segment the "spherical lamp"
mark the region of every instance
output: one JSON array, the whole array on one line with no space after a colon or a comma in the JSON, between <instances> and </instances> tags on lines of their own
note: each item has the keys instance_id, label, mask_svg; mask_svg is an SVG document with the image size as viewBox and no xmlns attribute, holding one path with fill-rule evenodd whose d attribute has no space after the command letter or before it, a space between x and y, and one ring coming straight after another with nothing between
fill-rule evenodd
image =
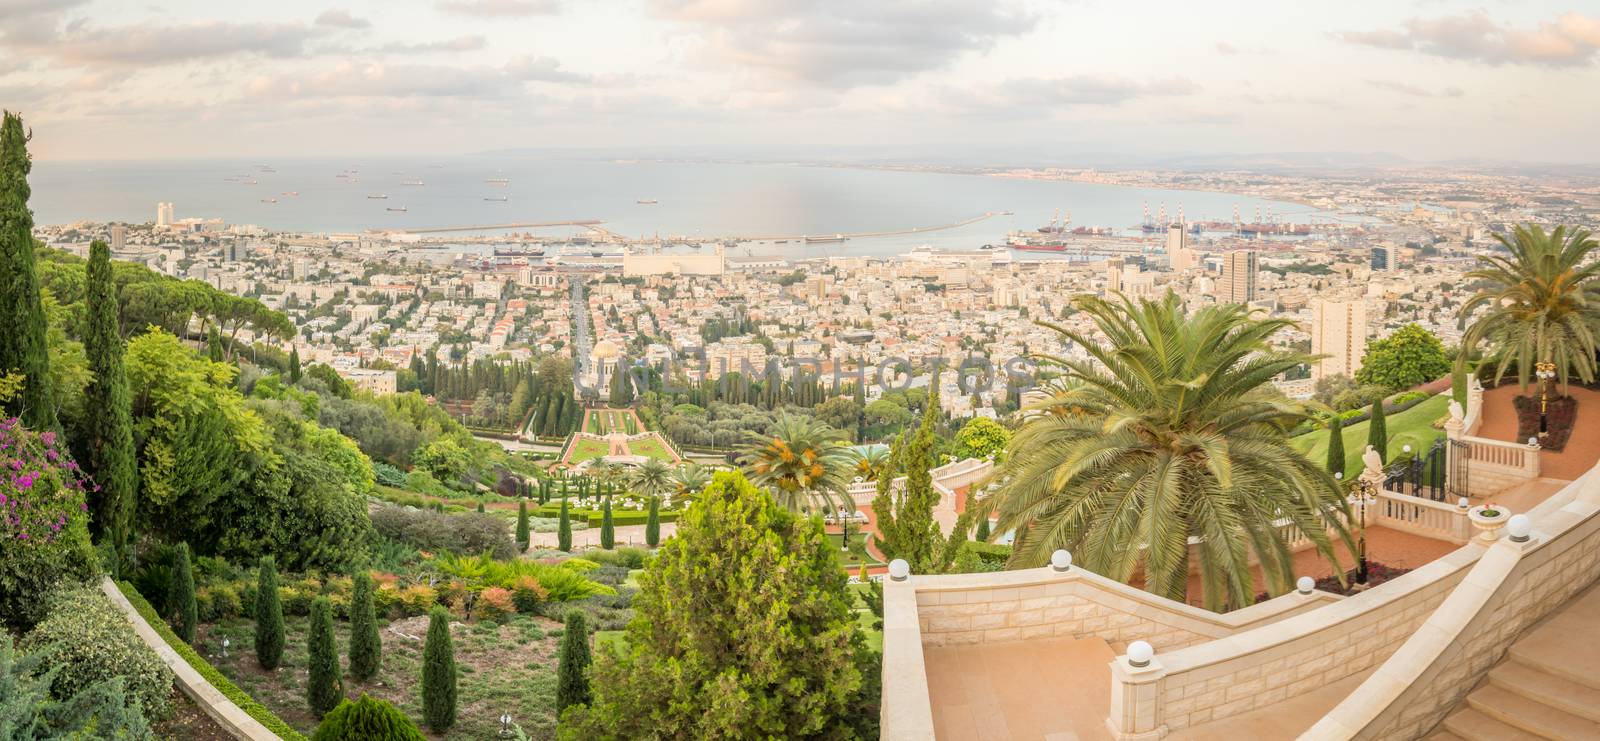
<instances>
[{"instance_id":1,"label":"spherical lamp","mask_svg":"<svg viewBox=\"0 0 1600 741\"><path fill-rule=\"evenodd\" d=\"M1054 570L1058 572L1064 572L1070 569L1072 561L1072 556L1067 550L1059 549L1053 552L1051 556L1051 565Z\"/></svg>"},{"instance_id":2,"label":"spherical lamp","mask_svg":"<svg viewBox=\"0 0 1600 741\"><path fill-rule=\"evenodd\" d=\"M1154 649L1147 641L1139 640L1129 644L1127 651L1127 659L1130 666L1137 668L1143 668L1149 666L1154 654Z\"/></svg>"},{"instance_id":3,"label":"spherical lamp","mask_svg":"<svg viewBox=\"0 0 1600 741\"><path fill-rule=\"evenodd\" d=\"M1510 517L1507 522L1506 527L1510 541L1520 543L1527 542L1530 538L1532 522L1526 514L1517 514Z\"/></svg>"},{"instance_id":4,"label":"spherical lamp","mask_svg":"<svg viewBox=\"0 0 1600 741\"><path fill-rule=\"evenodd\" d=\"M889 565L889 575L892 580L898 582L907 580L910 575L910 568L908 562L902 559L893 559Z\"/></svg>"},{"instance_id":5,"label":"spherical lamp","mask_svg":"<svg viewBox=\"0 0 1600 741\"><path fill-rule=\"evenodd\" d=\"M1315 587L1315 580L1309 576L1301 576L1297 581L1296 585L1299 593L1303 595L1308 595L1312 593Z\"/></svg>"}]
</instances>

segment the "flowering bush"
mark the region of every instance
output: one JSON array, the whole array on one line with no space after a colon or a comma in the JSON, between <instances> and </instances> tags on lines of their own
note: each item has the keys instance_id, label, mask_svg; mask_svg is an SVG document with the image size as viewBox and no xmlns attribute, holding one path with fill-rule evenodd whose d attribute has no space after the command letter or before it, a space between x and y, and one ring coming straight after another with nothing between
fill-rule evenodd
<instances>
[{"instance_id":1,"label":"flowering bush","mask_svg":"<svg viewBox=\"0 0 1600 741\"><path fill-rule=\"evenodd\" d=\"M86 490L93 486L51 432L33 433L14 418L0 421L0 616L14 627L26 627L42 617L44 609L39 598L63 581L83 581L94 574L95 558L87 532Z\"/></svg>"},{"instance_id":2,"label":"flowering bush","mask_svg":"<svg viewBox=\"0 0 1600 741\"><path fill-rule=\"evenodd\" d=\"M85 689L112 678L121 678L129 701L137 701L149 718L164 717L169 711L173 674L155 653L138 638L127 618L105 595L92 586L81 586L59 592L51 601L49 613L20 644L25 651L48 651L43 667L45 671L56 670L51 687L57 697L70 697Z\"/></svg>"},{"instance_id":3,"label":"flowering bush","mask_svg":"<svg viewBox=\"0 0 1600 741\"><path fill-rule=\"evenodd\" d=\"M511 615L517 612L511 591L501 587L489 587L479 593L475 606L475 610L479 619L495 622L501 622Z\"/></svg>"}]
</instances>

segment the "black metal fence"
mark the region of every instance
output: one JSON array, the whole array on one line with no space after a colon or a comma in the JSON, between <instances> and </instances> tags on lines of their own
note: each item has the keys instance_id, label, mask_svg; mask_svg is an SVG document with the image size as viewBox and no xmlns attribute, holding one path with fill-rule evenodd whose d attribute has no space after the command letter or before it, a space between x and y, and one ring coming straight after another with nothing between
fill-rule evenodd
<instances>
[{"instance_id":1,"label":"black metal fence","mask_svg":"<svg viewBox=\"0 0 1600 741\"><path fill-rule=\"evenodd\" d=\"M1455 444L1445 440L1438 440L1425 452L1390 466L1385 470L1384 488L1389 491L1442 502L1448 500L1455 489L1450 481L1458 472L1452 464L1459 455L1451 455L1450 447ZM1460 470L1464 485L1465 460L1461 460Z\"/></svg>"}]
</instances>

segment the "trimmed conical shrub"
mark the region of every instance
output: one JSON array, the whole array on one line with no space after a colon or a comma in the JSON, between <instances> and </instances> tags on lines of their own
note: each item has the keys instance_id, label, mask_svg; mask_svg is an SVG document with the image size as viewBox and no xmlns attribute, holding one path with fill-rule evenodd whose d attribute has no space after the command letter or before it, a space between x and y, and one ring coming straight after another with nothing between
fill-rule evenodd
<instances>
[{"instance_id":1,"label":"trimmed conical shrub","mask_svg":"<svg viewBox=\"0 0 1600 741\"><path fill-rule=\"evenodd\" d=\"M346 700L325 716L312 737L312 741L425 741L425 738L415 724L400 711L388 702L372 698L363 693L357 701Z\"/></svg>"},{"instance_id":2,"label":"trimmed conical shrub","mask_svg":"<svg viewBox=\"0 0 1600 741\"><path fill-rule=\"evenodd\" d=\"M528 549L530 542L530 531L527 506L527 499L519 499L518 515L515 532L516 543L520 552L524 552Z\"/></svg>"},{"instance_id":3,"label":"trimmed conical shrub","mask_svg":"<svg viewBox=\"0 0 1600 741\"><path fill-rule=\"evenodd\" d=\"M374 601L374 584L370 575L364 571L355 575L350 614L349 672L354 680L363 682L375 676L381 664L381 642L376 621Z\"/></svg>"},{"instance_id":4,"label":"trimmed conical shrub","mask_svg":"<svg viewBox=\"0 0 1600 741\"><path fill-rule=\"evenodd\" d=\"M658 547L660 538L659 497L652 497L650 501L645 533L646 544L651 548Z\"/></svg>"},{"instance_id":5,"label":"trimmed conical shrub","mask_svg":"<svg viewBox=\"0 0 1600 741\"><path fill-rule=\"evenodd\" d=\"M308 708L315 717L321 717L335 708L344 699L342 681L333 624L332 606L327 597L318 597L312 604L310 613L308 643L308 677L306 689Z\"/></svg>"},{"instance_id":6,"label":"trimmed conical shrub","mask_svg":"<svg viewBox=\"0 0 1600 741\"><path fill-rule=\"evenodd\" d=\"M1388 442L1384 406L1382 398L1374 401L1370 416L1369 427L1368 444L1376 450L1383 462L1387 464L1387 446Z\"/></svg>"},{"instance_id":7,"label":"trimmed conical shrub","mask_svg":"<svg viewBox=\"0 0 1600 741\"><path fill-rule=\"evenodd\" d=\"M1342 437L1342 418L1336 413L1329 421L1327 426L1329 437L1326 466L1329 473L1340 473L1344 471L1346 455Z\"/></svg>"},{"instance_id":8,"label":"trimmed conical shrub","mask_svg":"<svg viewBox=\"0 0 1600 741\"><path fill-rule=\"evenodd\" d=\"M990 522L987 516L983 516L979 521L974 539L978 542L987 542L991 534L991 529Z\"/></svg>"},{"instance_id":9,"label":"trimmed conical shrub","mask_svg":"<svg viewBox=\"0 0 1600 741\"><path fill-rule=\"evenodd\" d=\"M449 625L450 615L443 607L435 606L430 614L430 621L424 648L421 687L424 713L426 725L434 731L442 733L453 725L456 718L457 676Z\"/></svg>"},{"instance_id":10,"label":"trimmed conical shrub","mask_svg":"<svg viewBox=\"0 0 1600 741\"><path fill-rule=\"evenodd\" d=\"M274 558L269 555L262 559L259 566L255 612L255 649L259 664L263 669L272 670L280 665L285 644L284 623L277 583L277 577Z\"/></svg>"},{"instance_id":11,"label":"trimmed conical shrub","mask_svg":"<svg viewBox=\"0 0 1600 741\"><path fill-rule=\"evenodd\" d=\"M602 547L607 550L613 549L615 545L615 537L611 501L608 495L603 505L601 529L600 538Z\"/></svg>"},{"instance_id":12,"label":"trimmed conical shrub","mask_svg":"<svg viewBox=\"0 0 1600 741\"><path fill-rule=\"evenodd\" d=\"M185 543L180 543L175 550L173 572L167 602L171 615L174 632L183 640L189 644L194 642L198 620L198 613L189 546Z\"/></svg>"},{"instance_id":13,"label":"trimmed conical shrub","mask_svg":"<svg viewBox=\"0 0 1600 741\"><path fill-rule=\"evenodd\" d=\"M572 548L572 534L570 518L567 499L563 497L559 516L558 539L558 549L565 552L571 552Z\"/></svg>"},{"instance_id":14,"label":"trimmed conical shrub","mask_svg":"<svg viewBox=\"0 0 1600 741\"><path fill-rule=\"evenodd\" d=\"M567 612L559 655L556 703L557 717L568 706L576 704L587 704L591 699L586 672L591 660L585 616L582 611L574 609Z\"/></svg>"}]
</instances>

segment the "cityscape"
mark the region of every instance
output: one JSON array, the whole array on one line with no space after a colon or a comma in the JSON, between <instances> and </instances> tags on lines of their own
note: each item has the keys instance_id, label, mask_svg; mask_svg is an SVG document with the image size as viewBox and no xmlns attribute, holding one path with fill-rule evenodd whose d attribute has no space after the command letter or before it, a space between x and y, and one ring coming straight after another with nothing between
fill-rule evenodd
<instances>
[{"instance_id":1,"label":"cityscape","mask_svg":"<svg viewBox=\"0 0 1600 741\"><path fill-rule=\"evenodd\" d=\"M138 10L96 0L46 0L7 7L0 31L0 80L0 738L27 739L1102 739L1600 739L1600 471L1600 257L1600 108L1580 91L1600 82L1600 15L1545 3L1487 9L1447 2L1329 10L1163 8L1157 19L1095 2L650 3L624 9L508 0L237 9L190 3ZM1061 47L1063 29L1095 29L1081 49Z\"/></svg>"}]
</instances>

